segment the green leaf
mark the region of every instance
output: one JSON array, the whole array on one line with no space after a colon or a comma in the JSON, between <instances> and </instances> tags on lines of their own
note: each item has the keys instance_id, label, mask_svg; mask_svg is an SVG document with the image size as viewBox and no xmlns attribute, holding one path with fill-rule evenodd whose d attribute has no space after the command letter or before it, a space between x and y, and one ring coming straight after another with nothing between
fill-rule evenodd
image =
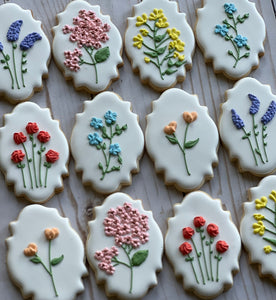
<instances>
[{"instance_id":1,"label":"green leaf","mask_svg":"<svg viewBox=\"0 0 276 300\"><path fill-rule=\"evenodd\" d=\"M158 56L159 55L160 55L164 53L166 51L167 47L166 45L165 47L164 47L157 49Z\"/></svg>"},{"instance_id":2,"label":"green leaf","mask_svg":"<svg viewBox=\"0 0 276 300\"><path fill-rule=\"evenodd\" d=\"M244 14L243 18L245 19L249 17L249 13L245 14Z\"/></svg>"},{"instance_id":3,"label":"green leaf","mask_svg":"<svg viewBox=\"0 0 276 300\"><path fill-rule=\"evenodd\" d=\"M27 71L27 67L26 69L22 69L22 73L26 73Z\"/></svg>"},{"instance_id":4,"label":"green leaf","mask_svg":"<svg viewBox=\"0 0 276 300\"><path fill-rule=\"evenodd\" d=\"M120 130L120 128L118 124L116 124L115 128L116 132L118 130Z\"/></svg>"},{"instance_id":5,"label":"green leaf","mask_svg":"<svg viewBox=\"0 0 276 300\"><path fill-rule=\"evenodd\" d=\"M17 44L13 44L13 49L16 49L17 48Z\"/></svg>"},{"instance_id":6,"label":"green leaf","mask_svg":"<svg viewBox=\"0 0 276 300\"><path fill-rule=\"evenodd\" d=\"M2 67L5 69L9 69L9 67L7 66Z\"/></svg>"},{"instance_id":7,"label":"green leaf","mask_svg":"<svg viewBox=\"0 0 276 300\"><path fill-rule=\"evenodd\" d=\"M132 266L139 266L145 261L148 256L148 250L140 250L140 251L135 252L131 259L131 262Z\"/></svg>"},{"instance_id":8,"label":"green leaf","mask_svg":"<svg viewBox=\"0 0 276 300\"><path fill-rule=\"evenodd\" d=\"M193 147L199 142L199 138L198 138L195 140L186 142L185 144L185 148L189 148L188 149Z\"/></svg>"},{"instance_id":9,"label":"green leaf","mask_svg":"<svg viewBox=\"0 0 276 300\"><path fill-rule=\"evenodd\" d=\"M274 245L275 247L276 245L276 239L272 239L264 237L263 238L264 240Z\"/></svg>"},{"instance_id":10,"label":"green leaf","mask_svg":"<svg viewBox=\"0 0 276 300\"><path fill-rule=\"evenodd\" d=\"M248 50L250 50L250 46L249 45L245 45L245 48Z\"/></svg>"},{"instance_id":11,"label":"green leaf","mask_svg":"<svg viewBox=\"0 0 276 300\"><path fill-rule=\"evenodd\" d=\"M27 63L27 60L23 60L22 63L22 65Z\"/></svg>"},{"instance_id":12,"label":"green leaf","mask_svg":"<svg viewBox=\"0 0 276 300\"><path fill-rule=\"evenodd\" d=\"M176 72L177 70L178 69L174 69L168 68L165 72L165 74L170 75Z\"/></svg>"},{"instance_id":13,"label":"green leaf","mask_svg":"<svg viewBox=\"0 0 276 300\"><path fill-rule=\"evenodd\" d=\"M188 257L186 258L185 259L186 262L193 261L194 259L194 257L189 257L191 258Z\"/></svg>"},{"instance_id":14,"label":"green leaf","mask_svg":"<svg viewBox=\"0 0 276 300\"><path fill-rule=\"evenodd\" d=\"M144 52L144 54L153 58L155 58L159 55L155 52Z\"/></svg>"},{"instance_id":15,"label":"green leaf","mask_svg":"<svg viewBox=\"0 0 276 300\"><path fill-rule=\"evenodd\" d=\"M27 53L23 51L22 54L23 57L26 57L27 55Z\"/></svg>"},{"instance_id":16,"label":"green leaf","mask_svg":"<svg viewBox=\"0 0 276 300\"><path fill-rule=\"evenodd\" d=\"M109 47L105 47L101 49L96 52L94 56L96 62L99 63L106 61L110 55L110 52Z\"/></svg>"},{"instance_id":17,"label":"green leaf","mask_svg":"<svg viewBox=\"0 0 276 300\"><path fill-rule=\"evenodd\" d=\"M233 55L233 52L230 50L228 50L228 55Z\"/></svg>"},{"instance_id":18,"label":"green leaf","mask_svg":"<svg viewBox=\"0 0 276 300\"><path fill-rule=\"evenodd\" d=\"M128 127L126 123L125 125L123 125L121 129L125 131Z\"/></svg>"},{"instance_id":19,"label":"green leaf","mask_svg":"<svg viewBox=\"0 0 276 300\"><path fill-rule=\"evenodd\" d=\"M166 135L166 138L173 144L177 144L178 142L177 138L170 136Z\"/></svg>"},{"instance_id":20,"label":"green leaf","mask_svg":"<svg viewBox=\"0 0 276 300\"><path fill-rule=\"evenodd\" d=\"M113 166L110 171L110 172L115 171L120 171L120 166L116 167L117 166Z\"/></svg>"},{"instance_id":21,"label":"green leaf","mask_svg":"<svg viewBox=\"0 0 276 300\"><path fill-rule=\"evenodd\" d=\"M244 54L244 57L247 58L250 56L250 53L248 52Z\"/></svg>"},{"instance_id":22,"label":"green leaf","mask_svg":"<svg viewBox=\"0 0 276 300\"><path fill-rule=\"evenodd\" d=\"M175 64L176 67L179 67L185 64L187 62L184 60L182 61L177 61Z\"/></svg>"},{"instance_id":23,"label":"green leaf","mask_svg":"<svg viewBox=\"0 0 276 300\"><path fill-rule=\"evenodd\" d=\"M103 143L102 148L104 151L106 148L106 143Z\"/></svg>"},{"instance_id":24,"label":"green leaf","mask_svg":"<svg viewBox=\"0 0 276 300\"><path fill-rule=\"evenodd\" d=\"M100 161L98 165L99 169L103 170L103 167L101 162Z\"/></svg>"},{"instance_id":25,"label":"green leaf","mask_svg":"<svg viewBox=\"0 0 276 300\"><path fill-rule=\"evenodd\" d=\"M121 156L118 156L118 163L122 164L122 160Z\"/></svg>"},{"instance_id":26,"label":"green leaf","mask_svg":"<svg viewBox=\"0 0 276 300\"><path fill-rule=\"evenodd\" d=\"M157 42L161 42L165 37L167 33L166 31L163 35L159 35L155 36L154 41Z\"/></svg>"},{"instance_id":27,"label":"green leaf","mask_svg":"<svg viewBox=\"0 0 276 300\"><path fill-rule=\"evenodd\" d=\"M101 145L97 144L99 145L96 145L97 150L101 150Z\"/></svg>"},{"instance_id":28,"label":"green leaf","mask_svg":"<svg viewBox=\"0 0 276 300\"><path fill-rule=\"evenodd\" d=\"M1 59L1 63L5 63L6 61L3 59Z\"/></svg>"},{"instance_id":29,"label":"green leaf","mask_svg":"<svg viewBox=\"0 0 276 300\"><path fill-rule=\"evenodd\" d=\"M5 57L6 61L9 61L10 60L10 56L7 54Z\"/></svg>"},{"instance_id":30,"label":"green leaf","mask_svg":"<svg viewBox=\"0 0 276 300\"><path fill-rule=\"evenodd\" d=\"M169 59L167 65L168 63L168 67L171 67L175 65L175 63L170 59L172 58Z\"/></svg>"},{"instance_id":31,"label":"green leaf","mask_svg":"<svg viewBox=\"0 0 276 300\"><path fill-rule=\"evenodd\" d=\"M267 134L263 135L263 136L264 140L267 136Z\"/></svg>"},{"instance_id":32,"label":"green leaf","mask_svg":"<svg viewBox=\"0 0 276 300\"><path fill-rule=\"evenodd\" d=\"M30 261L36 264L41 263L41 261L40 257L37 256L32 258L31 257Z\"/></svg>"},{"instance_id":33,"label":"green leaf","mask_svg":"<svg viewBox=\"0 0 276 300\"><path fill-rule=\"evenodd\" d=\"M32 158L29 158L28 161L31 162L32 162Z\"/></svg>"},{"instance_id":34,"label":"green leaf","mask_svg":"<svg viewBox=\"0 0 276 300\"><path fill-rule=\"evenodd\" d=\"M60 257L54 258L51 260L51 265L54 266L58 264L63 261L64 257L63 253Z\"/></svg>"}]
</instances>

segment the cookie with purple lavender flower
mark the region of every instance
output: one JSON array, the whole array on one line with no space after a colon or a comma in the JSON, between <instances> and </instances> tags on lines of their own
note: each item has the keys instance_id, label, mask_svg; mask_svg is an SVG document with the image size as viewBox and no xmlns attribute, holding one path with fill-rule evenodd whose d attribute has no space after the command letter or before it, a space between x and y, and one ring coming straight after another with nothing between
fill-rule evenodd
<instances>
[{"instance_id":1,"label":"cookie with purple lavender flower","mask_svg":"<svg viewBox=\"0 0 276 300\"><path fill-rule=\"evenodd\" d=\"M224 145L228 150L231 161L237 161L240 172L249 172L257 176L266 176L276 171L276 158L275 154L276 140L275 134L276 126L276 120L275 116L276 110L276 95L272 94L270 86L262 84L254 78L244 78L236 83L232 89L226 91L226 95L227 101L221 105L221 114L219 124L219 129L221 138Z\"/></svg>"},{"instance_id":2,"label":"cookie with purple lavender flower","mask_svg":"<svg viewBox=\"0 0 276 300\"><path fill-rule=\"evenodd\" d=\"M105 199L102 205L95 208L95 220L88 222L89 234L86 246L87 259L90 265L95 272L98 283L105 283L106 294L109 296L115 295L122 299L140 299L146 294L149 288L157 284L156 272L162 270L163 239L162 234L150 211L147 211L143 208L141 200L133 200L129 195L122 193L115 193Z\"/></svg>"},{"instance_id":3,"label":"cookie with purple lavender flower","mask_svg":"<svg viewBox=\"0 0 276 300\"><path fill-rule=\"evenodd\" d=\"M48 66L51 51L49 42L41 27L41 22L34 19L30 10L24 10L19 6L13 3L9 3L0 6L0 18L1 22L0 35L0 95L3 95L8 100L13 103L21 102L30 99L33 93L42 89L42 78L48 77Z\"/></svg>"},{"instance_id":4,"label":"cookie with purple lavender flower","mask_svg":"<svg viewBox=\"0 0 276 300\"><path fill-rule=\"evenodd\" d=\"M111 22L110 17L101 13L99 6L93 6L82 0L77 0L69 3L64 12L57 15L58 25L52 29L54 35L53 44L53 55L57 65L63 73L66 80L73 80L74 85L77 90L83 89L94 94L101 92L108 88L111 83L119 78L118 67L123 65L121 54L122 50L122 40L119 32L115 25Z\"/></svg>"}]
</instances>

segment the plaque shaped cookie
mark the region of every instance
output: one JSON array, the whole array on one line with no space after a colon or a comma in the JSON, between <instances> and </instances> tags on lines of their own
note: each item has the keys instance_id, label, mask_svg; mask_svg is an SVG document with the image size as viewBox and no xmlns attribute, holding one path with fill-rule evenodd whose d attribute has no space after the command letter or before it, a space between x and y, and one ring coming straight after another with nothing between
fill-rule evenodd
<instances>
[{"instance_id":1,"label":"plaque shaped cookie","mask_svg":"<svg viewBox=\"0 0 276 300\"><path fill-rule=\"evenodd\" d=\"M197 189L207 180L213 178L213 166L218 163L217 152L219 138L216 126L208 113L207 107L200 106L197 96L189 94L179 89L170 89L162 94L161 97L152 103L153 112L147 116L147 124L145 136L147 151L154 162L157 173L164 172L165 184L173 185L181 191L189 191Z\"/></svg>"},{"instance_id":2,"label":"plaque shaped cookie","mask_svg":"<svg viewBox=\"0 0 276 300\"><path fill-rule=\"evenodd\" d=\"M96 191L106 194L119 190L122 186L131 184L131 173L138 172L139 168L138 161L142 155L144 146L144 139L142 131L139 125L137 115L131 112L131 106L130 102L124 101L116 94L111 92L103 92L95 97L92 101L85 101L84 106L84 112L76 115L76 122L72 132L71 141L71 149L75 162L76 172L82 172L82 180L84 184L91 185Z\"/></svg>"},{"instance_id":3,"label":"plaque shaped cookie","mask_svg":"<svg viewBox=\"0 0 276 300\"><path fill-rule=\"evenodd\" d=\"M206 299L214 298L231 287L233 283L233 273L240 271L238 262L241 248L240 236L237 229L231 219L230 211L223 211L220 199L214 199L204 192L197 191L189 194L184 198L182 203L175 205L174 210L175 216L169 219L168 224L168 231L165 240L165 248L167 256L173 266L176 276L182 278L184 289L193 291L199 297Z\"/></svg>"},{"instance_id":4,"label":"plaque shaped cookie","mask_svg":"<svg viewBox=\"0 0 276 300\"><path fill-rule=\"evenodd\" d=\"M186 69L192 68L192 57L194 50L195 44L193 32L186 20L186 13L179 13L177 3L173 1L163 0L144 0L133 7L133 17L128 18L128 26L125 35L125 46L127 55L131 62L133 70L140 73L140 78L142 82L148 84L158 91L162 91L174 86L178 82L184 81L186 74Z\"/></svg>"},{"instance_id":5,"label":"plaque shaped cookie","mask_svg":"<svg viewBox=\"0 0 276 300\"><path fill-rule=\"evenodd\" d=\"M95 272L98 283L105 283L105 289L108 296L115 295L122 299L139 299L145 295L149 288L157 284L156 272L162 269L163 238L160 230L152 215L152 212L144 210L141 200L134 200L126 194L120 193L115 193L105 199L103 205L95 208L95 220L88 222L89 234L86 246L86 251L89 264Z\"/></svg>"},{"instance_id":6,"label":"plaque shaped cookie","mask_svg":"<svg viewBox=\"0 0 276 300\"><path fill-rule=\"evenodd\" d=\"M197 41L204 55L206 62L212 62L214 70L217 74L221 72L230 79L239 79L249 74L252 69L256 69L259 64L259 56L264 55L264 48L263 44L265 39L266 34L265 23L261 16L258 12L254 3L247 0L233 0L230 2L226 1L208 0L203 0L203 8L197 9L197 14L198 18L195 30Z\"/></svg>"},{"instance_id":7,"label":"plaque shaped cookie","mask_svg":"<svg viewBox=\"0 0 276 300\"><path fill-rule=\"evenodd\" d=\"M42 89L42 78L48 76L48 66L51 51L49 42L41 27L41 22L34 19L30 10L24 10L19 6L13 3L9 3L0 6L0 17L1 21L0 38L0 94L4 95L10 102L15 103L29 99L34 92Z\"/></svg>"},{"instance_id":8,"label":"plaque shaped cookie","mask_svg":"<svg viewBox=\"0 0 276 300\"><path fill-rule=\"evenodd\" d=\"M263 179L262 180L257 187L251 188L249 191L249 202L244 203L244 215L241 221L240 230L242 241L249 255L250 262L258 264L260 276L267 276L276 281L276 263L275 259L276 251L276 241L275 237L276 233L276 193L275 189L276 183L276 177L274 174Z\"/></svg>"},{"instance_id":9,"label":"plaque shaped cookie","mask_svg":"<svg viewBox=\"0 0 276 300\"><path fill-rule=\"evenodd\" d=\"M221 105L221 113L219 125L220 134L222 141L228 150L231 161L238 161L240 172L248 171L257 176L264 176L273 173L276 168L275 146L276 140L274 133L276 129L276 120L275 116L276 110L276 96L272 94L271 89L268 85L264 85L252 78L245 78L237 82L234 87L226 92L226 97L227 101Z\"/></svg>"},{"instance_id":10,"label":"plaque shaped cookie","mask_svg":"<svg viewBox=\"0 0 276 300\"><path fill-rule=\"evenodd\" d=\"M84 249L82 241L76 232L72 228L68 219L60 216L57 210L53 208L48 208L34 204L24 208L19 215L18 220L10 223L11 237L7 238L7 265L10 276L12 280L20 289L23 297L27 298L31 297L35 300L71 300L75 299L76 295L84 290L84 288L81 277L88 274L84 262Z\"/></svg>"},{"instance_id":11,"label":"plaque shaped cookie","mask_svg":"<svg viewBox=\"0 0 276 300\"><path fill-rule=\"evenodd\" d=\"M118 79L119 75L117 67L123 64L121 56L122 46L122 40L119 32L115 25L111 22L110 17L101 13L99 5L93 6L85 1L77 0L69 3L64 12L57 15L58 25L52 29L54 35L53 44L53 53L56 64L60 68L64 75L66 80L72 79L76 89L84 89L92 93L98 93L108 88L112 81Z\"/></svg>"},{"instance_id":12,"label":"plaque shaped cookie","mask_svg":"<svg viewBox=\"0 0 276 300\"><path fill-rule=\"evenodd\" d=\"M67 164L69 157L69 149L67 141L59 126L59 122L52 119L49 108L42 109L37 104L31 103L21 103L15 107L12 113L4 115L4 127L0 128L0 166L5 176L7 184L13 184L16 196L24 196L27 200L37 203L43 203L52 197L54 193L63 190L62 176L68 175Z\"/></svg>"}]
</instances>

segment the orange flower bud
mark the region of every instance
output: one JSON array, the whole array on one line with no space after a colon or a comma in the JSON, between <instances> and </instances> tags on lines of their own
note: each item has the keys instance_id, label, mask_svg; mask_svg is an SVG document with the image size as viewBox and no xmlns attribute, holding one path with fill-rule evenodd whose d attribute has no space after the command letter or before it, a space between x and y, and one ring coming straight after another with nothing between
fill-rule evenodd
<instances>
[{"instance_id":1,"label":"orange flower bud","mask_svg":"<svg viewBox=\"0 0 276 300\"><path fill-rule=\"evenodd\" d=\"M172 135L176 130L177 126L177 122L173 121L171 122L166 126L164 128L164 132L169 135Z\"/></svg>"},{"instance_id":2,"label":"orange flower bud","mask_svg":"<svg viewBox=\"0 0 276 300\"><path fill-rule=\"evenodd\" d=\"M195 121L197 118L197 112L184 112L183 114L183 118L187 123L191 123Z\"/></svg>"},{"instance_id":3,"label":"orange flower bud","mask_svg":"<svg viewBox=\"0 0 276 300\"><path fill-rule=\"evenodd\" d=\"M30 243L27 248L24 249L24 254L25 256L29 256L29 257L33 256L37 253L38 249L37 245L34 243Z\"/></svg>"},{"instance_id":4,"label":"orange flower bud","mask_svg":"<svg viewBox=\"0 0 276 300\"><path fill-rule=\"evenodd\" d=\"M59 233L59 232L58 228L48 228L46 229L45 229L44 233L47 240L52 240L58 237Z\"/></svg>"}]
</instances>

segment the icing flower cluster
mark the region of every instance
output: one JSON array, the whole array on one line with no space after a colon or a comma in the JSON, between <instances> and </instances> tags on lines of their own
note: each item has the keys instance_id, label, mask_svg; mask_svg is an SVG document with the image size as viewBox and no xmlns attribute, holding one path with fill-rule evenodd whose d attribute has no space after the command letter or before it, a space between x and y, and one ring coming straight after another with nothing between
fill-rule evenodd
<instances>
[{"instance_id":1,"label":"icing flower cluster","mask_svg":"<svg viewBox=\"0 0 276 300\"><path fill-rule=\"evenodd\" d=\"M213 246L214 240L219 234L219 228L216 224L212 223L208 224L206 228L207 233L209 237L209 240L206 240L206 236L204 232L204 225L206 224L206 220L201 216L196 216L193 220L195 230L190 227L186 227L182 229L183 238L191 241L191 245L188 241L183 243L179 246L179 250L183 256L187 256L185 260L186 262L190 262L196 282L200 285L200 282L194 265L195 257L198 265L198 269L200 270L201 280L203 285L207 284L206 283L206 277L208 281L219 281L219 264L222 259L221 254L228 250L229 246L225 241L220 240L216 242L215 247L217 254L213 256ZM213 272L213 259L217 260L216 269ZM208 252L209 260L208 260L205 249L205 245L208 249ZM199 234L199 238L194 237L195 232ZM195 253L195 256L190 255L194 249ZM198 246L197 242L200 244ZM216 274L215 279L214 274Z\"/></svg>"},{"instance_id":2,"label":"icing flower cluster","mask_svg":"<svg viewBox=\"0 0 276 300\"><path fill-rule=\"evenodd\" d=\"M243 36L238 33L237 25L244 23L247 18L250 17L248 13L243 15L242 18L239 14L236 18L234 14L237 10L234 4L230 3L225 3L224 6L225 14L227 15L227 19L223 20L223 25L215 25L215 33L218 34L226 40L224 41L228 41L232 44L233 50L228 50L228 54L234 58L235 62L232 68L235 68L240 60L244 58L248 58L250 55L250 48L247 43L247 38ZM244 54L240 53L243 47L247 50Z\"/></svg>"},{"instance_id":3,"label":"icing flower cluster","mask_svg":"<svg viewBox=\"0 0 276 300\"><path fill-rule=\"evenodd\" d=\"M187 141L187 137L189 125L194 122L197 118L197 112L193 111L194 112L184 112L182 116L187 125L185 129L183 145L181 145L178 139L175 134L177 126L177 122L173 121L168 124L168 125L164 127L164 132L166 135L166 137L170 143L174 145L178 145L179 148L183 154L185 165L186 170L188 175L190 176L191 174L189 170L189 169L186 156L186 150L192 148L199 142L199 138L198 138L194 140Z\"/></svg>"},{"instance_id":4,"label":"icing flower cluster","mask_svg":"<svg viewBox=\"0 0 276 300\"><path fill-rule=\"evenodd\" d=\"M123 160L120 155L121 151L120 145L117 143L113 143L113 139L116 135L119 136L127 129L127 123L121 127L116 123L117 119L117 113L109 110L104 114L105 126L103 120L95 117L94 116L91 120L90 126L96 130L101 131L101 137L98 132L92 133L88 135L89 144L96 147L96 149L102 151L104 158L104 163L99 162L98 166L102 173L102 177L99 179L102 180L105 178L105 175L114 171L120 171L121 165L123 164ZM119 165L110 167L111 157L116 157ZM104 139L108 141L108 146L104 140Z\"/></svg>"},{"instance_id":5,"label":"icing flower cluster","mask_svg":"<svg viewBox=\"0 0 276 300\"><path fill-rule=\"evenodd\" d=\"M184 53L183 55L185 43L179 39L181 32L175 28L168 28L169 24L165 15L162 9L154 9L149 16L145 13L137 17L136 27L141 27L139 35L133 37L133 46L141 49L143 46L145 50L143 53L145 54L144 60L147 64L151 63L158 69L161 79L164 80L164 75L170 75L177 72L178 68L182 66L186 63Z\"/></svg>"},{"instance_id":6,"label":"icing flower cluster","mask_svg":"<svg viewBox=\"0 0 276 300\"><path fill-rule=\"evenodd\" d=\"M41 264L42 266L49 275L51 279L54 291L56 297L58 297L58 293L55 284L54 277L52 269L52 267L57 265L63 261L64 257L64 255L55 258L51 258L51 246L52 240L56 239L59 235L59 229L57 228L46 228L44 232L44 236L48 241L49 245L48 252L48 268L46 265L38 255L38 247L35 243L31 243L25 248L23 252L26 257L32 257L30 261L35 264Z\"/></svg>"},{"instance_id":7,"label":"icing flower cluster","mask_svg":"<svg viewBox=\"0 0 276 300\"><path fill-rule=\"evenodd\" d=\"M3 57L0 61L4 66L3 67L4 70L8 70L11 80L11 86L13 90L16 82L17 89L25 86L24 74L27 73L27 68L24 67L27 63L27 50L33 47L35 42L42 39L41 35L35 32L29 34L24 37L19 46L21 53L20 58L15 57L16 52L15 51L18 47L17 43L16 43L19 38L21 27L23 24L23 20L16 20L11 24L6 35L8 43L9 41L12 45L12 53L10 58L10 54L4 54L6 50L0 40L0 51ZM21 79L21 86L19 81L17 68L20 65ZM18 63L19 58L20 59L20 64ZM12 56L12 62L11 60Z\"/></svg>"},{"instance_id":8,"label":"icing flower cluster","mask_svg":"<svg viewBox=\"0 0 276 300\"><path fill-rule=\"evenodd\" d=\"M268 122L271 122L275 115L276 111L276 102L272 101L264 115L260 118L261 126L262 126L261 131L261 135L259 135L260 131L258 130L259 125L256 121L255 117L259 111L260 105L260 100L256 96L252 94L248 94L248 97L251 102L251 107L250 105L249 113L252 117L252 129L248 131L245 128L245 124L241 117L237 113L234 108L231 110L232 116L232 120L234 125L238 130L242 129L244 133L243 140L245 139L248 140L251 151L255 161L256 166L258 166L258 162L257 158L258 156L263 164L268 162L267 150L266 152L267 143L266 139L268 135L266 132Z\"/></svg>"},{"instance_id":9,"label":"icing flower cluster","mask_svg":"<svg viewBox=\"0 0 276 300\"><path fill-rule=\"evenodd\" d=\"M264 214L254 214L253 216L257 222L252 225L254 234L258 234L267 242L271 245L265 245L263 249L266 254L272 253L276 253L276 241L275 237L276 233L276 191L272 190L268 197L268 198L264 196L259 199L255 199L255 206L256 210L263 210ZM268 201L268 199L272 200L272 208L271 205L271 201Z\"/></svg>"},{"instance_id":10,"label":"icing flower cluster","mask_svg":"<svg viewBox=\"0 0 276 300\"><path fill-rule=\"evenodd\" d=\"M121 265L130 269L130 286L129 293L132 293L133 283L133 277L134 267L140 266L147 258L148 254L148 250L140 250L132 254L133 250L148 242L149 238L148 229L149 231L148 218L146 215L142 214L136 209L132 207L131 203L124 203L124 205L116 207L116 209L112 208L108 209L107 216L103 221L104 227L105 235L109 237L114 237L115 246L110 247L112 248L104 248L103 250L95 252L94 258L100 262L98 265L99 269L105 272L109 275L113 275L115 271L115 266ZM122 253L124 253L127 258L127 262L123 261L121 257L122 255L117 247L123 250Z\"/></svg>"},{"instance_id":11,"label":"icing flower cluster","mask_svg":"<svg viewBox=\"0 0 276 300\"><path fill-rule=\"evenodd\" d=\"M111 28L109 24L103 22L96 15L93 11L88 11L83 9L79 11L78 17L73 18L73 25L76 26L65 25L63 28L63 33L66 34L70 33L69 40L74 43L76 42L78 47L73 50L75 51L65 51L64 54L65 58L64 65L71 70L76 72L80 70L80 66L84 64L88 65L93 66L95 71L96 83L98 83L98 77L97 64L101 63L107 60L110 55L109 47L102 48L102 43L108 42L109 38L106 32L109 32ZM83 48L86 52L86 56L85 58L80 48ZM95 48L98 51L94 53ZM88 61L85 59L89 59Z\"/></svg>"},{"instance_id":12,"label":"icing flower cluster","mask_svg":"<svg viewBox=\"0 0 276 300\"><path fill-rule=\"evenodd\" d=\"M13 139L16 145L22 145L23 150L17 150L13 151L11 155L11 159L17 166L21 171L24 188L28 187L27 186L26 181L24 173L25 163L22 163L26 156L26 161L28 169L29 184L31 189L35 188L43 187L43 182L46 189L47 185L48 170L59 158L59 153L51 149L46 152L44 166L46 170L44 176L44 180L42 180L42 155L46 150L45 144L50 140L51 136L47 131L39 130L37 123L33 122L29 122L25 128L29 138L26 137L23 132L17 132L13 134ZM36 144L35 137L40 143L40 149L35 153ZM31 151L28 151L28 147L26 144L27 138L30 142L31 146ZM36 160L37 162L36 153L38 156L38 166L36 166Z\"/></svg>"}]
</instances>

